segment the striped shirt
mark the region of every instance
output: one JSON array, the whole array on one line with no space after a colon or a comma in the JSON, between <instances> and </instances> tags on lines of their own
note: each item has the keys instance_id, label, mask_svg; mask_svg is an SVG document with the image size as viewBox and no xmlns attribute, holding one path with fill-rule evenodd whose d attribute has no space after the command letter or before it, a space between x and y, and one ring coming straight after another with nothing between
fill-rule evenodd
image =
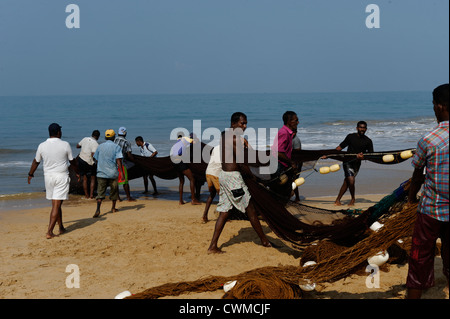
<instances>
[{"instance_id":1,"label":"striped shirt","mask_svg":"<svg viewBox=\"0 0 450 319\"><path fill-rule=\"evenodd\" d=\"M122 151L123 157L125 160L127 156L127 152L132 152L132 149L131 142L130 142L123 136L118 135L113 142L120 146L120 147Z\"/></svg>"},{"instance_id":2,"label":"striped shirt","mask_svg":"<svg viewBox=\"0 0 450 319\"><path fill-rule=\"evenodd\" d=\"M418 143L416 152L412 160L412 166L417 169L421 169L426 168L426 175L421 198L419 205L419 210L423 213L440 221L449 222L449 121L440 122L436 128L424 136Z\"/></svg>"},{"instance_id":3,"label":"striped shirt","mask_svg":"<svg viewBox=\"0 0 450 319\"><path fill-rule=\"evenodd\" d=\"M131 142L128 141L125 137L126 136L119 135L115 138L114 143L117 144L121 148L123 157L123 165L128 169L134 165L133 163L128 160L128 152L132 153L132 147Z\"/></svg>"}]
</instances>

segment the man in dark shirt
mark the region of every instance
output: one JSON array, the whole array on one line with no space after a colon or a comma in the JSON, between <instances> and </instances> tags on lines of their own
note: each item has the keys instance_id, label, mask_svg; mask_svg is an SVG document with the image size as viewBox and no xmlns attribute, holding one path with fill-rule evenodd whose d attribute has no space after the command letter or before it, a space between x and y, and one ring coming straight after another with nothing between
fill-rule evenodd
<instances>
[{"instance_id":1,"label":"man in dark shirt","mask_svg":"<svg viewBox=\"0 0 450 319\"><path fill-rule=\"evenodd\" d=\"M347 152L353 154L357 154L357 157L353 160L346 162L344 162L343 167L345 178L335 202L335 206L340 206L341 202L340 201L345 192L349 189L351 196L351 200L348 206L353 206L355 203L355 179L361 165L361 161L364 157L363 153L374 153L372 140L365 135L367 128L367 124L364 120L357 123L357 133L348 134L344 141L335 149L340 151L348 146Z\"/></svg>"}]
</instances>

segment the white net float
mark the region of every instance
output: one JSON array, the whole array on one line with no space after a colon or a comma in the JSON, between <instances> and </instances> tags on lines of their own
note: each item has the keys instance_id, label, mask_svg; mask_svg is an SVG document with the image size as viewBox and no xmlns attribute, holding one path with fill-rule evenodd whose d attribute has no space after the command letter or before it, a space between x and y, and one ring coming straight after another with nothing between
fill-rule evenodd
<instances>
[{"instance_id":1,"label":"white net float","mask_svg":"<svg viewBox=\"0 0 450 319\"><path fill-rule=\"evenodd\" d=\"M384 225L376 221L369 227L372 231L376 231L375 232L379 230L380 228L384 226Z\"/></svg>"},{"instance_id":2,"label":"white net float","mask_svg":"<svg viewBox=\"0 0 450 319\"><path fill-rule=\"evenodd\" d=\"M380 266L387 262L389 258L389 255L387 251L386 250L378 252L375 256L373 256L368 258L367 261L369 264L370 265L375 265L379 267Z\"/></svg>"},{"instance_id":3,"label":"white net float","mask_svg":"<svg viewBox=\"0 0 450 319\"><path fill-rule=\"evenodd\" d=\"M330 171L330 167L323 166L325 167L321 167L319 170L320 173L323 174L328 174Z\"/></svg>"},{"instance_id":4,"label":"white net float","mask_svg":"<svg viewBox=\"0 0 450 319\"><path fill-rule=\"evenodd\" d=\"M408 151L404 151L400 153L400 157L403 159L407 159L413 156L413 154L411 150L406 150Z\"/></svg>"},{"instance_id":5,"label":"white net float","mask_svg":"<svg viewBox=\"0 0 450 319\"><path fill-rule=\"evenodd\" d=\"M224 292L228 292L229 291L236 285L237 281L236 280L234 281L229 281L224 284L223 287Z\"/></svg>"},{"instance_id":6,"label":"white net float","mask_svg":"<svg viewBox=\"0 0 450 319\"><path fill-rule=\"evenodd\" d=\"M130 291L124 291L122 292L117 295L116 295L114 299L123 299L132 295Z\"/></svg>"},{"instance_id":7,"label":"white net float","mask_svg":"<svg viewBox=\"0 0 450 319\"><path fill-rule=\"evenodd\" d=\"M308 261L304 263L302 267L308 267L313 266L317 264L315 261Z\"/></svg>"},{"instance_id":8,"label":"white net float","mask_svg":"<svg viewBox=\"0 0 450 319\"><path fill-rule=\"evenodd\" d=\"M335 164L330 166L330 170L331 172L335 172L339 170L340 168L339 164Z\"/></svg>"},{"instance_id":9,"label":"white net float","mask_svg":"<svg viewBox=\"0 0 450 319\"><path fill-rule=\"evenodd\" d=\"M299 284L300 289L304 291L311 291L315 290L316 286L316 284L312 282L308 279L304 280L302 280L302 282L303 283Z\"/></svg>"},{"instance_id":10,"label":"white net float","mask_svg":"<svg viewBox=\"0 0 450 319\"><path fill-rule=\"evenodd\" d=\"M394 161L394 156L391 154L387 154L389 155L384 155L382 159L384 161L382 162L388 163Z\"/></svg>"},{"instance_id":11,"label":"white net float","mask_svg":"<svg viewBox=\"0 0 450 319\"><path fill-rule=\"evenodd\" d=\"M304 185L305 179L302 177L301 177L297 179L292 183L292 188L294 189L302 185L303 183Z\"/></svg>"}]
</instances>

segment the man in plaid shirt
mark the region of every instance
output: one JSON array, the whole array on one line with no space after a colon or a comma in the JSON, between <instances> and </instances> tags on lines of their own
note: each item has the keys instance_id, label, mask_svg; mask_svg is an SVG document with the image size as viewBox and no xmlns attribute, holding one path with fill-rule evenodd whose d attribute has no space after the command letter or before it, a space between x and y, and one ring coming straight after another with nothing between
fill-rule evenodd
<instances>
[{"instance_id":1,"label":"man in plaid shirt","mask_svg":"<svg viewBox=\"0 0 450 319\"><path fill-rule=\"evenodd\" d=\"M446 290L448 295L449 265L449 134L449 84L444 84L436 88L433 92L433 102L435 115L438 123L437 127L422 138L418 143L416 152L412 160L412 165L415 169L412 178L408 202L412 203L417 200L416 196L423 184L423 189L418 208L418 213L412 240L407 281L407 299L420 299L423 290L434 286L434 264L436 240L440 237L442 242L441 253L443 264L443 272L447 279L447 285ZM425 176L422 174L425 168Z\"/></svg>"}]
</instances>

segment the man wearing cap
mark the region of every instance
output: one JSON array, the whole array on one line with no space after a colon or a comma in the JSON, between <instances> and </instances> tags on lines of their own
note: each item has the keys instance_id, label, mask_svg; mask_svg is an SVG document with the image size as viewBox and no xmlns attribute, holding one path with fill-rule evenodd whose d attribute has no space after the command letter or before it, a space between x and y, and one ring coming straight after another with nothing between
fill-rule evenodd
<instances>
[{"instance_id":1,"label":"man wearing cap","mask_svg":"<svg viewBox=\"0 0 450 319\"><path fill-rule=\"evenodd\" d=\"M99 145L94 155L94 158L97 162L97 209L93 217L95 218L99 216L102 202L105 197L107 187L110 187L110 198L112 202L112 212L116 212L116 202L119 198L118 191L118 176L120 179L122 172L122 157L123 159L122 148L113 142L115 138L115 134L114 130L110 129L105 132L106 142Z\"/></svg>"},{"instance_id":2,"label":"man wearing cap","mask_svg":"<svg viewBox=\"0 0 450 319\"><path fill-rule=\"evenodd\" d=\"M123 178L119 180L119 185L123 185L123 188L126 194L128 201L136 201L131 197L130 190L128 180L127 169L131 167L133 163L129 161L133 161L132 148L131 143L126 138L127 132L125 127L120 127L118 131L118 136L114 139L114 143L120 146L123 156Z\"/></svg>"},{"instance_id":3,"label":"man wearing cap","mask_svg":"<svg viewBox=\"0 0 450 319\"><path fill-rule=\"evenodd\" d=\"M56 123L51 123L48 128L49 132L49 138L44 142L39 145L28 175L28 183L29 185L39 164L43 161L43 167L46 192L46 198L52 201L52 206L47 234L46 233L47 240L55 237L53 230L58 221L60 234L65 232L62 220L62 205L63 201L68 199L70 185L69 168L69 163L74 169L79 180L78 170L76 161L73 157L71 148L68 142L61 140L62 133L61 126Z\"/></svg>"}]
</instances>

